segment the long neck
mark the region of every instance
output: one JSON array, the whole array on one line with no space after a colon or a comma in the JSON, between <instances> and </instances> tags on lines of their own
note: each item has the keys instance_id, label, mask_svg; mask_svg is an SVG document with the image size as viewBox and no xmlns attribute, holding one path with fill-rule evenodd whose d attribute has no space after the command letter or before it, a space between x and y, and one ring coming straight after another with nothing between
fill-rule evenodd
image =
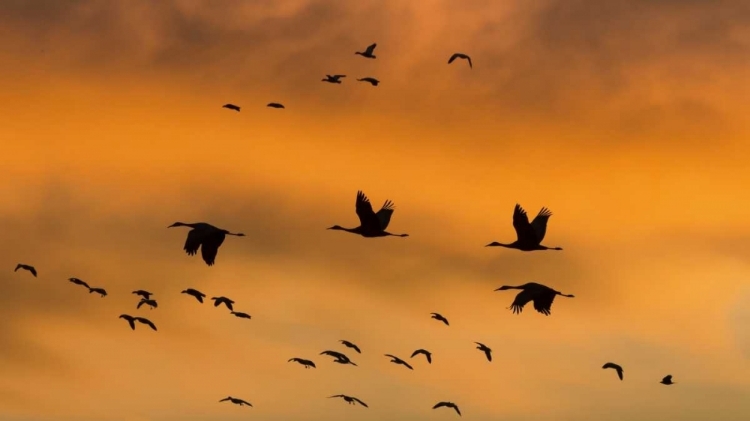
<instances>
[{"instance_id":1,"label":"long neck","mask_svg":"<svg viewBox=\"0 0 750 421\"><path fill-rule=\"evenodd\" d=\"M512 248L516 248L517 244L517 242L511 243L510 244L495 242L493 242L487 245L489 248L490 246L495 247L500 246L498 247Z\"/></svg>"}]
</instances>

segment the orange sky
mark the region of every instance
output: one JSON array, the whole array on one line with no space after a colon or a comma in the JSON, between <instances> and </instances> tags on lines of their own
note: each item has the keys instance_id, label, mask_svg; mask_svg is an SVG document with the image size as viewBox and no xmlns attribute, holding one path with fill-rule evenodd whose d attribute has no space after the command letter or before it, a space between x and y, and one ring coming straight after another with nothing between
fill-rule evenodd
<instances>
[{"instance_id":1,"label":"orange sky","mask_svg":"<svg viewBox=\"0 0 750 421\"><path fill-rule=\"evenodd\" d=\"M750 82L750 5L743 1L550 0L540 1L197 1L0 1L0 137L3 141L0 216L3 261L0 330L0 420L191 421L255 419L286 421L357 420L456 420L452 411L429 409L440 400L456 401L468 420L561 421L740 421L750 417L750 268L747 257L750 229L746 204ZM514 241L511 214L518 202L533 216L544 205L553 211L545 243L565 251L528 253L483 247L488 241ZM397 205L389 230L411 237L370 239L324 229L330 225L357 226L353 200L362 188L376 207L389 198ZM174 221L205 221L249 236L226 239L213 268L181 251L187 230L165 228ZM577 296L556 301L550 318L528 309L519 317L507 310L515 294L492 289L533 280ZM231 298L254 319L245 321L178 293L188 287ZM357 342L364 354L351 356L360 367L342 367L317 354L326 349L340 349L339 338ZM388 362L384 352L407 358L418 347L433 351L433 365L417 359L413 373ZM119 313L147 315L160 331L129 330ZM160 308L136 310L133 289L153 291ZM65 280L75 276L110 292L101 300ZM342 392L369 403L369 410L325 398ZM286 362L291 357L313 358L319 368L310 371ZM216 402L229 394L253 402L251 409ZM625 367L625 382L600 366L610 360ZM341 86L320 83L326 72L348 75ZM377 41L376 61L352 54ZM445 62L456 51L470 54L475 64ZM12 270L18 262L36 265L40 277ZM492 364L474 348L474 340L494 349ZM447 328L428 317L435 310L449 317ZM383 81L376 89L355 79L366 75ZM675 387L657 384L665 374L674 374ZM229 101L243 107L239 114L220 107ZM285 111L265 108L272 101L285 103Z\"/></svg>"}]
</instances>

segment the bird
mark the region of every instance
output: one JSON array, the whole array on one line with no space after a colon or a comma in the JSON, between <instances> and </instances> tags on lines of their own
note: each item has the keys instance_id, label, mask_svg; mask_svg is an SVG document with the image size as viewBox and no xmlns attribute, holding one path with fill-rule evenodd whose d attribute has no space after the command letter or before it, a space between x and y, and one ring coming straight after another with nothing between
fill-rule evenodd
<instances>
[{"instance_id":1,"label":"bird","mask_svg":"<svg viewBox=\"0 0 750 421\"><path fill-rule=\"evenodd\" d=\"M248 314L243 312L239 312L231 311L231 315L232 314L239 318L251 319L251 315Z\"/></svg>"},{"instance_id":2,"label":"bird","mask_svg":"<svg viewBox=\"0 0 750 421\"><path fill-rule=\"evenodd\" d=\"M137 295L138 295L147 300L153 295L153 293L143 290L136 290L131 293Z\"/></svg>"},{"instance_id":3,"label":"bird","mask_svg":"<svg viewBox=\"0 0 750 421\"><path fill-rule=\"evenodd\" d=\"M431 313L431 318L440 321L449 326L449 322L445 317L438 313Z\"/></svg>"},{"instance_id":4,"label":"bird","mask_svg":"<svg viewBox=\"0 0 750 421\"><path fill-rule=\"evenodd\" d=\"M191 227L184 245L184 251L190 256L195 255L200 247L203 260L209 266L214 265L216 256L219 248L224 241L226 235L245 237L244 233L233 233L228 231L203 222L195 223L188 223L176 222L167 228L184 226Z\"/></svg>"},{"instance_id":5,"label":"bird","mask_svg":"<svg viewBox=\"0 0 750 421\"><path fill-rule=\"evenodd\" d=\"M413 367L403 360L391 354L383 354L386 356L390 358L392 363L403 365L409 369L413 371Z\"/></svg>"},{"instance_id":6,"label":"bird","mask_svg":"<svg viewBox=\"0 0 750 421\"><path fill-rule=\"evenodd\" d=\"M361 55L366 58L375 59L376 57L373 53L377 45L378 44L374 43L370 45L369 45L364 52L355 52L355 55Z\"/></svg>"},{"instance_id":7,"label":"bird","mask_svg":"<svg viewBox=\"0 0 750 421\"><path fill-rule=\"evenodd\" d=\"M339 342L345 346L351 348L355 350L356 352L361 354L361 351L359 347L353 343L349 341L345 340L340 340Z\"/></svg>"},{"instance_id":8,"label":"bird","mask_svg":"<svg viewBox=\"0 0 750 421\"><path fill-rule=\"evenodd\" d=\"M222 108L225 108L239 112L240 112L240 106L235 105L230 103L223 105Z\"/></svg>"},{"instance_id":9,"label":"bird","mask_svg":"<svg viewBox=\"0 0 750 421\"><path fill-rule=\"evenodd\" d=\"M438 403L434 406L433 405L433 409L436 409L441 407L445 407L452 408L457 412L460 417L461 413L459 408L455 403L443 401Z\"/></svg>"},{"instance_id":10,"label":"bird","mask_svg":"<svg viewBox=\"0 0 750 421\"><path fill-rule=\"evenodd\" d=\"M371 84L373 86L379 86L377 85L381 82L380 81L374 78L370 77L364 77L366 78L357 79L357 81L367 82Z\"/></svg>"},{"instance_id":11,"label":"bird","mask_svg":"<svg viewBox=\"0 0 750 421\"><path fill-rule=\"evenodd\" d=\"M280 109L284 109L285 107L283 104L279 103L272 102L267 104L267 107Z\"/></svg>"},{"instance_id":12,"label":"bird","mask_svg":"<svg viewBox=\"0 0 750 421\"><path fill-rule=\"evenodd\" d=\"M424 349L417 349L411 354L411 358L414 358L416 355L421 354L425 355L426 358L429 364L431 364L432 358L432 353Z\"/></svg>"},{"instance_id":13,"label":"bird","mask_svg":"<svg viewBox=\"0 0 750 421\"><path fill-rule=\"evenodd\" d=\"M233 307L234 301L226 297L221 296L219 297L213 297L210 299L214 301L214 306L217 307L222 304L223 304L231 311L233 311Z\"/></svg>"},{"instance_id":14,"label":"bird","mask_svg":"<svg viewBox=\"0 0 750 421\"><path fill-rule=\"evenodd\" d=\"M203 298L207 296L203 293L195 289L189 288L187 289L182 291L181 293L190 295L194 297L201 303L203 303Z\"/></svg>"},{"instance_id":15,"label":"bird","mask_svg":"<svg viewBox=\"0 0 750 421\"><path fill-rule=\"evenodd\" d=\"M327 74L325 79L322 79L323 82L333 83L337 84L341 84L342 83L341 78L346 77L346 75L338 75L340 74L333 75L329 75Z\"/></svg>"},{"instance_id":16,"label":"bird","mask_svg":"<svg viewBox=\"0 0 750 421\"><path fill-rule=\"evenodd\" d=\"M74 284L83 286L87 288L88 289L90 289L90 287L86 282L81 280L77 278L69 278L68 280L72 283Z\"/></svg>"},{"instance_id":17,"label":"bird","mask_svg":"<svg viewBox=\"0 0 750 421\"><path fill-rule=\"evenodd\" d=\"M349 359L349 357L342 353L335 351L329 350L327 350L322 352L318 355L326 355L331 356L335 358L333 362L341 364L350 364L356 366L358 365L356 364Z\"/></svg>"},{"instance_id":18,"label":"bird","mask_svg":"<svg viewBox=\"0 0 750 421\"><path fill-rule=\"evenodd\" d=\"M346 395L341 394L337 395L333 395L328 398L333 398L340 397L350 404L355 405L358 403L364 407L368 407L368 405L359 399L355 397L353 397Z\"/></svg>"},{"instance_id":19,"label":"bird","mask_svg":"<svg viewBox=\"0 0 750 421\"><path fill-rule=\"evenodd\" d=\"M252 407L252 404L242 399L236 398L234 398L230 396L227 397L218 401L221 402L230 401L231 403L236 404L240 406L246 405Z\"/></svg>"},{"instance_id":20,"label":"bird","mask_svg":"<svg viewBox=\"0 0 750 421\"><path fill-rule=\"evenodd\" d=\"M474 343L478 345L476 348L477 349L484 352L488 361L492 362L492 350L484 344L477 342Z\"/></svg>"},{"instance_id":21,"label":"bird","mask_svg":"<svg viewBox=\"0 0 750 421\"><path fill-rule=\"evenodd\" d=\"M621 381L623 380L623 369L620 365L610 362L608 362L602 366L602 369L612 368L612 369L616 370L617 374Z\"/></svg>"},{"instance_id":22,"label":"bird","mask_svg":"<svg viewBox=\"0 0 750 421\"><path fill-rule=\"evenodd\" d=\"M548 250L564 250L560 247L549 247L541 245L546 233L547 224L552 212L544 206L530 224L526 211L517 203L514 208L513 221L513 225L517 235L517 240L512 243L508 244L493 242L484 247L502 247L515 249L523 251Z\"/></svg>"},{"instance_id":23,"label":"bird","mask_svg":"<svg viewBox=\"0 0 750 421\"><path fill-rule=\"evenodd\" d=\"M672 385L676 383L672 382L672 375L667 375L662 379L660 383L666 385Z\"/></svg>"},{"instance_id":24,"label":"bird","mask_svg":"<svg viewBox=\"0 0 750 421\"><path fill-rule=\"evenodd\" d=\"M467 60L471 69L473 67L471 58L467 55L462 53L454 53L450 58L447 64L451 64L454 60L458 58Z\"/></svg>"},{"instance_id":25,"label":"bird","mask_svg":"<svg viewBox=\"0 0 750 421\"><path fill-rule=\"evenodd\" d=\"M316 366L314 362L310 360L295 357L288 360L288 362L296 362L302 365L307 369L311 367L316 368Z\"/></svg>"},{"instance_id":26,"label":"bird","mask_svg":"<svg viewBox=\"0 0 750 421\"><path fill-rule=\"evenodd\" d=\"M150 299L142 298L137 305L137 309L139 309L143 304L147 305L151 307L151 309L158 307L158 303L154 300Z\"/></svg>"},{"instance_id":27,"label":"bird","mask_svg":"<svg viewBox=\"0 0 750 421\"><path fill-rule=\"evenodd\" d=\"M369 200L362 191L358 191L356 200L355 209L360 221L360 225L355 228L343 228L337 224L327 229L332 230L340 230L360 235L367 238L389 236L408 237L408 234L393 234L385 231L389 224L394 208L393 203L387 199L381 209L375 213Z\"/></svg>"},{"instance_id":28,"label":"bird","mask_svg":"<svg viewBox=\"0 0 750 421\"><path fill-rule=\"evenodd\" d=\"M107 294L106 290L104 288L96 287L89 287L89 293L99 293L102 298L106 296Z\"/></svg>"},{"instance_id":29,"label":"bird","mask_svg":"<svg viewBox=\"0 0 750 421\"><path fill-rule=\"evenodd\" d=\"M525 306L529 301L533 301L535 309L540 313L549 316L551 311L551 307L556 295L560 295L564 297L574 298L574 295L563 294L560 292L541 284L531 282L518 286L503 286L494 290L497 291L512 289L521 289L522 291L518 293L510 307L514 314L520 314Z\"/></svg>"},{"instance_id":30,"label":"bird","mask_svg":"<svg viewBox=\"0 0 750 421\"><path fill-rule=\"evenodd\" d=\"M19 270L19 269L23 269L28 271L35 277L37 277L37 272L35 268L33 266L19 263L16 267L14 271L15 272Z\"/></svg>"},{"instance_id":31,"label":"bird","mask_svg":"<svg viewBox=\"0 0 750 421\"><path fill-rule=\"evenodd\" d=\"M135 321L137 321L143 324L145 324L149 326L155 331L157 331L157 329L153 322L145 318L141 317L136 317L125 314L123 314L118 317L124 319L129 322L129 324L132 330L135 330Z\"/></svg>"}]
</instances>

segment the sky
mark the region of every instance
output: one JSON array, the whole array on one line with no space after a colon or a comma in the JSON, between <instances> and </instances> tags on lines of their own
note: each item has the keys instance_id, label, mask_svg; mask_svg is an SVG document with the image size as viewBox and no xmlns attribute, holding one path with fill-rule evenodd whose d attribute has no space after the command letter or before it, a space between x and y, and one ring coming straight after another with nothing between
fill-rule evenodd
<instances>
[{"instance_id":1,"label":"sky","mask_svg":"<svg viewBox=\"0 0 750 421\"><path fill-rule=\"evenodd\" d=\"M631 0L377 1L9 0L0 2L0 84L1 194L0 285L0 420L191 421L257 419L284 421L359 420L424 421L457 419L450 409L431 410L439 400L457 402L465 419L481 421L740 421L750 417L750 227L746 207L750 80L750 3L745 1ZM513 242L512 211L517 202L533 217L543 205L552 211L544 244L565 250L531 253L482 246L492 241ZM411 236L369 239L326 228L332 225L357 226L354 204L357 190L364 190L376 208L389 198L397 206L388 230ZM227 238L212 268L181 251L188 229L166 227L174 222L204 221L248 236ZM534 281L576 296L557 299L548 318L528 308L518 316L508 310L515 292L493 289ZM253 319L245 320L179 293L189 287L230 298ZM121 313L148 316L160 330L129 329ZM327 348L346 352L359 366L341 366L318 354ZM152 291L160 307L136 309L135 288ZM108 290L104 299L66 281L72 276ZM327 396L349 394L369 403L364 409ZM418 347L433 351L433 363L407 358ZM474 66L446 62L453 52L471 54ZM315 360L318 368L308 370L286 361L293 356ZM217 402L228 395L248 400L253 409ZM601 366L609 360L624 366L624 381ZM412 362L413 372L388 362L387 352ZM375 61L353 55L376 41ZM490 364L472 342L486 343L495 353ZM320 82L323 75L347 74L340 86ZM12 270L18 262L35 265L40 276ZM340 338L359 344L361 356L339 345ZM382 80L378 88L355 80L367 75ZM429 318L432 311L448 317L450 328ZM667 373L675 377L673 387L658 384ZM242 106L240 114L220 107L226 102ZM285 110L266 108L267 102L282 102Z\"/></svg>"}]
</instances>

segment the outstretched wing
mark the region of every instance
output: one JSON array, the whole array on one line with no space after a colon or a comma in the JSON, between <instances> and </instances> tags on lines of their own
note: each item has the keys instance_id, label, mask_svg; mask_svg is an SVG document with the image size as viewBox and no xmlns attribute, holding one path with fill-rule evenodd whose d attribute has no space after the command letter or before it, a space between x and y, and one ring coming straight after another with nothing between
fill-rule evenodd
<instances>
[{"instance_id":1,"label":"outstretched wing","mask_svg":"<svg viewBox=\"0 0 750 421\"><path fill-rule=\"evenodd\" d=\"M352 399L353 399L360 404L365 407L368 407L368 405L359 399L355 397L352 397Z\"/></svg>"},{"instance_id":2,"label":"outstretched wing","mask_svg":"<svg viewBox=\"0 0 750 421\"><path fill-rule=\"evenodd\" d=\"M380 210L375 214L379 222L380 226L383 231L387 229L392 215L394 211L394 204L390 200L386 200L384 204Z\"/></svg>"},{"instance_id":3,"label":"outstretched wing","mask_svg":"<svg viewBox=\"0 0 750 421\"><path fill-rule=\"evenodd\" d=\"M547 225L549 219L552 214L550 210L545 207L543 207L538 214L531 223L533 229L540 244L544 238L546 233Z\"/></svg>"},{"instance_id":4,"label":"outstretched wing","mask_svg":"<svg viewBox=\"0 0 750 421\"><path fill-rule=\"evenodd\" d=\"M186 241L184 245L184 250L187 254L192 256L196 254L200 246L203 235L202 231L198 229L191 229L188 233Z\"/></svg>"},{"instance_id":5,"label":"outstretched wing","mask_svg":"<svg viewBox=\"0 0 750 421\"><path fill-rule=\"evenodd\" d=\"M450 58L448 62L448 64L451 64L455 59L459 57L459 54L455 53L456 54L453 54Z\"/></svg>"},{"instance_id":6,"label":"outstretched wing","mask_svg":"<svg viewBox=\"0 0 750 421\"><path fill-rule=\"evenodd\" d=\"M529 222L526 211L518 204L516 204L514 209L513 220L513 225L517 235L517 240L522 243L541 243L537 239L536 232Z\"/></svg>"},{"instance_id":7,"label":"outstretched wing","mask_svg":"<svg viewBox=\"0 0 750 421\"><path fill-rule=\"evenodd\" d=\"M459 407L457 405L453 404L454 405L451 405L455 410L460 417L461 415L461 413Z\"/></svg>"},{"instance_id":8,"label":"outstretched wing","mask_svg":"<svg viewBox=\"0 0 750 421\"><path fill-rule=\"evenodd\" d=\"M545 291L536 295L533 300L534 302L534 307L538 312L548 316L551 312L551 307L554 301L556 294L552 291Z\"/></svg>"},{"instance_id":9,"label":"outstretched wing","mask_svg":"<svg viewBox=\"0 0 750 421\"><path fill-rule=\"evenodd\" d=\"M367 48L365 52L367 55L371 55L378 44L374 43L367 47Z\"/></svg>"},{"instance_id":10,"label":"outstretched wing","mask_svg":"<svg viewBox=\"0 0 750 421\"><path fill-rule=\"evenodd\" d=\"M30 266L29 269L29 270L35 278L36 276L37 278L37 272L35 268Z\"/></svg>"},{"instance_id":11,"label":"outstretched wing","mask_svg":"<svg viewBox=\"0 0 750 421\"><path fill-rule=\"evenodd\" d=\"M337 75L333 75L333 78L336 79L342 78L347 76L346 75L342 75L338 74Z\"/></svg>"},{"instance_id":12,"label":"outstretched wing","mask_svg":"<svg viewBox=\"0 0 750 421\"><path fill-rule=\"evenodd\" d=\"M468 56L466 56L466 58L469 64L470 68L473 68L473 66L471 58Z\"/></svg>"},{"instance_id":13,"label":"outstretched wing","mask_svg":"<svg viewBox=\"0 0 750 421\"><path fill-rule=\"evenodd\" d=\"M219 248L224 241L226 236L223 232L217 231L205 236L204 236L201 247L201 251L202 257L205 263L209 266L211 266L215 263L215 259L217 255Z\"/></svg>"},{"instance_id":14,"label":"outstretched wing","mask_svg":"<svg viewBox=\"0 0 750 421\"><path fill-rule=\"evenodd\" d=\"M373 231L381 231L381 223L379 218L373 211L370 201L362 191L358 191L355 208L357 214L359 218L362 228Z\"/></svg>"},{"instance_id":15,"label":"outstretched wing","mask_svg":"<svg viewBox=\"0 0 750 421\"><path fill-rule=\"evenodd\" d=\"M153 322L145 318L139 318L141 317L135 319L138 320L138 321L149 326L155 331L157 331L157 329Z\"/></svg>"},{"instance_id":16,"label":"outstretched wing","mask_svg":"<svg viewBox=\"0 0 750 421\"><path fill-rule=\"evenodd\" d=\"M527 289L518 293L511 305L511 309L514 314L520 314L527 303L531 301L534 297L533 291Z\"/></svg>"}]
</instances>

